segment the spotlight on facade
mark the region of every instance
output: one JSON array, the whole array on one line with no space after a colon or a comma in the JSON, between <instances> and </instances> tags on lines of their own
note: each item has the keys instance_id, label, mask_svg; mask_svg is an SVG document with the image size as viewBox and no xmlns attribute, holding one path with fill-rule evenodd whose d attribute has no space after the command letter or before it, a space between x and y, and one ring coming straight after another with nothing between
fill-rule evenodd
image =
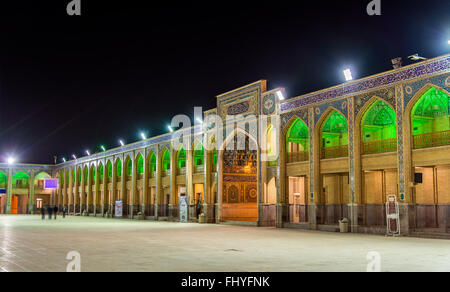
<instances>
[{"instance_id":1,"label":"spotlight on facade","mask_svg":"<svg viewBox=\"0 0 450 292\"><path fill-rule=\"evenodd\" d=\"M103 151L105 152L106 150L104 146L102 144L100 147L102 150Z\"/></svg>"},{"instance_id":2,"label":"spotlight on facade","mask_svg":"<svg viewBox=\"0 0 450 292\"><path fill-rule=\"evenodd\" d=\"M76 161L77 158L75 154L72 155L73 159L75 159Z\"/></svg>"},{"instance_id":3,"label":"spotlight on facade","mask_svg":"<svg viewBox=\"0 0 450 292\"><path fill-rule=\"evenodd\" d=\"M283 94L282 91L281 92L280 90L276 92L277 96L278 96L279 100L284 100L285 99Z\"/></svg>"},{"instance_id":4,"label":"spotlight on facade","mask_svg":"<svg viewBox=\"0 0 450 292\"><path fill-rule=\"evenodd\" d=\"M119 142L122 147L125 146L125 145L123 141L124 140L119 140Z\"/></svg>"},{"instance_id":5,"label":"spotlight on facade","mask_svg":"<svg viewBox=\"0 0 450 292\"><path fill-rule=\"evenodd\" d=\"M146 140L147 139L144 133L139 134L141 135L142 140Z\"/></svg>"},{"instance_id":6,"label":"spotlight on facade","mask_svg":"<svg viewBox=\"0 0 450 292\"><path fill-rule=\"evenodd\" d=\"M15 163L15 158L13 157L8 157L7 162L7 163L11 165Z\"/></svg>"},{"instance_id":7,"label":"spotlight on facade","mask_svg":"<svg viewBox=\"0 0 450 292\"><path fill-rule=\"evenodd\" d=\"M173 128L170 126L168 126L168 129L171 131L169 132L174 132Z\"/></svg>"},{"instance_id":8,"label":"spotlight on facade","mask_svg":"<svg viewBox=\"0 0 450 292\"><path fill-rule=\"evenodd\" d=\"M88 156L90 156L90 154L89 150L87 150L85 151Z\"/></svg>"},{"instance_id":9,"label":"spotlight on facade","mask_svg":"<svg viewBox=\"0 0 450 292\"><path fill-rule=\"evenodd\" d=\"M343 70L343 71L346 81L349 81L353 80L353 77L350 69L347 69Z\"/></svg>"}]
</instances>

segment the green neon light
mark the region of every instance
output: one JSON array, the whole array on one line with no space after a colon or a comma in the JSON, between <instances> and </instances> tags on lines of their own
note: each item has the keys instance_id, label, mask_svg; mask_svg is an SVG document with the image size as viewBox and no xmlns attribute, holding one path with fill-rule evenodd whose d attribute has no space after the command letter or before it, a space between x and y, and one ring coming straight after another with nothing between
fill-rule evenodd
<instances>
[{"instance_id":1,"label":"green neon light","mask_svg":"<svg viewBox=\"0 0 450 292\"><path fill-rule=\"evenodd\" d=\"M186 166L186 152L183 147L181 147L177 154L177 167L180 168L185 168Z\"/></svg>"},{"instance_id":2,"label":"green neon light","mask_svg":"<svg viewBox=\"0 0 450 292\"><path fill-rule=\"evenodd\" d=\"M396 127L396 115L394 110L386 103L380 100L378 100L372 104L364 114L362 120L362 142L369 142L382 140L396 138L397 134Z\"/></svg>"},{"instance_id":3,"label":"green neon light","mask_svg":"<svg viewBox=\"0 0 450 292\"><path fill-rule=\"evenodd\" d=\"M327 119L322 126L321 132L322 146L324 148L342 146L348 145L348 126L347 122L345 118L342 114L335 110L330 113Z\"/></svg>"}]
</instances>

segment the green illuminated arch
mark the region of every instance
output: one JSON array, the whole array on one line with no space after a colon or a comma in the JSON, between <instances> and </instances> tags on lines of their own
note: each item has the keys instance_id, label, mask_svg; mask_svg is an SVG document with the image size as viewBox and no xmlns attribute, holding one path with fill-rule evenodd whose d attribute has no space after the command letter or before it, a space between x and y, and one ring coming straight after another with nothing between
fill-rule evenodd
<instances>
[{"instance_id":1,"label":"green illuminated arch","mask_svg":"<svg viewBox=\"0 0 450 292\"><path fill-rule=\"evenodd\" d=\"M361 120L361 134L363 145L363 150L364 154L380 153L387 152L393 152L397 150L396 136L397 138L396 127L397 121L395 111L384 101L376 99L365 112Z\"/></svg>"},{"instance_id":2,"label":"green illuminated arch","mask_svg":"<svg viewBox=\"0 0 450 292\"><path fill-rule=\"evenodd\" d=\"M132 169L133 167L131 159L128 158L126 163L127 171L127 176L130 177L132 176Z\"/></svg>"},{"instance_id":3,"label":"green illuminated arch","mask_svg":"<svg viewBox=\"0 0 450 292\"><path fill-rule=\"evenodd\" d=\"M166 170L170 169L170 153L167 148L163 151L162 158L162 170Z\"/></svg>"},{"instance_id":4,"label":"green illuminated arch","mask_svg":"<svg viewBox=\"0 0 450 292\"><path fill-rule=\"evenodd\" d=\"M89 172L87 167L85 167L84 170L84 180L86 184L88 181L88 176Z\"/></svg>"},{"instance_id":5,"label":"green illuminated arch","mask_svg":"<svg viewBox=\"0 0 450 292\"><path fill-rule=\"evenodd\" d=\"M300 119L298 118L297 117L289 128L286 134L286 141L287 151L289 152L304 151L308 151L309 149L309 131L307 125ZM299 148L298 150L292 150L294 149L290 143L294 144L298 144Z\"/></svg>"},{"instance_id":6,"label":"green illuminated arch","mask_svg":"<svg viewBox=\"0 0 450 292\"><path fill-rule=\"evenodd\" d=\"M99 179L101 181L103 181L104 175L104 170L103 163L99 163L98 169Z\"/></svg>"},{"instance_id":7,"label":"green illuminated arch","mask_svg":"<svg viewBox=\"0 0 450 292\"><path fill-rule=\"evenodd\" d=\"M343 115L334 109L328 116L326 120L323 124L321 128L322 148L342 146L348 145L348 125L347 121Z\"/></svg>"},{"instance_id":8,"label":"green illuminated arch","mask_svg":"<svg viewBox=\"0 0 450 292\"><path fill-rule=\"evenodd\" d=\"M63 185L64 185L64 172L61 172L60 179L60 184Z\"/></svg>"},{"instance_id":9,"label":"green illuminated arch","mask_svg":"<svg viewBox=\"0 0 450 292\"><path fill-rule=\"evenodd\" d=\"M108 178L112 178L113 174L113 169L111 161L108 161L107 166L107 174Z\"/></svg>"},{"instance_id":10,"label":"green illuminated arch","mask_svg":"<svg viewBox=\"0 0 450 292\"><path fill-rule=\"evenodd\" d=\"M139 154L137 160L137 172L140 176L141 175L144 173L144 160L141 154Z\"/></svg>"},{"instance_id":11,"label":"green illuminated arch","mask_svg":"<svg viewBox=\"0 0 450 292\"><path fill-rule=\"evenodd\" d=\"M149 160L149 171L152 172L156 172L156 155L153 153L151 153Z\"/></svg>"},{"instance_id":12,"label":"green illuminated arch","mask_svg":"<svg viewBox=\"0 0 450 292\"><path fill-rule=\"evenodd\" d=\"M20 185L25 187L28 186L30 176L24 172L21 171L17 173L13 176L13 182L12 180L13 186L17 186L20 182Z\"/></svg>"},{"instance_id":13,"label":"green illuminated arch","mask_svg":"<svg viewBox=\"0 0 450 292\"><path fill-rule=\"evenodd\" d=\"M217 150L214 148L212 155L213 155L213 164L217 164Z\"/></svg>"},{"instance_id":14,"label":"green illuminated arch","mask_svg":"<svg viewBox=\"0 0 450 292\"><path fill-rule=\"evenodd\" d=\"M120 159L118 159L116 163L116 167L117 177L121 177L122 173L122 163Z\"/></svg>"},{"instance_id":15,"label":"green illuminated arch","mask_svg":"<svg viewBox=\"0 0 450 292\"><path fill-rule=\"evenodd\" d=\"M1 171L0 172L0 186L4 187L2 188L6 187L7 183L7 175Z\"/></svg>"},{"instance_id":16,"label":"green illuminated arch","mask_svg":"<svg viewBox=\"0 0 450 292\"><path fill-rule=\"evenodd\" d=\"M51 177L48 173L44 172L41 172L35 176L35 180L40 180L48 178L52 178Z\"/></svg>"},{"instance_id":17,"label":"green illuminated arch","mask_svg":"<svg viewBox=\"0 0 450 292\"><path fill-rule=\"evenodd\" d=\"M194 148L194 165L196 166L203 165L204 163L204 148L202 144L198 142Z\"/></svg>"},{"instance_id":18,"label":"green illuminated arch","mask_svg":"<svg viewBox=\"0 0 450 292\"><path fill-rule=\"evenodd\" d=\"M184 148L182 147L181 147L177 154L177 167L180 168L185 168L186 166L186 152Z\"/></svg>"},{"instance_id":19,"label":"green illuminated arch","mask_svg":"<svg viewBox=\"0 0 450 292\"><path fill-rule=\"evenodd\" d=\"M81 183L82 178L81 169L82 168L78 168L77 173L78 182Z\"/></svg>"},{"instance_id":20,"label":"green illuminated arch","mask_svg":"<svg viewBox=\"0 0 450 292\"><path fill-rule=\"evenodd\" d=\"M76 171L74 170L72 170L72 182L75 183L76 181Z\"/></svg>"},{"instance_id":21,"label":"green illuminated arch","mask_svg":"<svg viewBox=\"0 0 450 292\"><path fill-rule=\"evenodd\" d=\"M96 176L96 168L93 166L91 169L92 178L92 182L95 182Z\"/></svg>"},{"instance_id":22,"label":"green illuminated arch","mask_svg":"<svg viewBox=\"0 0 450 292\"><path fill-rule=\"evenodd\" d=\"M450 96L445 92L434 87L427 90L415 104L411 112L411 126L412 134L414 137L414 149L450 145L450 134L447 132L450 131L450 117L449 113L450 103Z\"/></svg>"}]
</instances>

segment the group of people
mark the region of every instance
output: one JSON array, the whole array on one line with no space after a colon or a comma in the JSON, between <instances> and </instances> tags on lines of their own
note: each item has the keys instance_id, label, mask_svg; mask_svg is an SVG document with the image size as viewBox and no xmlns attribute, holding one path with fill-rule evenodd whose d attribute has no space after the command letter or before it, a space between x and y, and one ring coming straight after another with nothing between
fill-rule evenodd
<instances>
[{"instance_id":1,"label":"group of people","mask_svg":"<svg viewBox=\"0 0 450 292\"><path fill-rule=\"evenodd\" d=\"M52 207L50 204L47 208L43 207L41 209L42 220L46 219L45 218L46 213L46 209L47 209L48 215L48 219L52 220L52 216L54 213L54 219L56 220L59 209L58 208L56 205ZM63 206L62 211L63 218L65 218L66 214L66 208L64 207Z\"/></svg>"}]
</instances>

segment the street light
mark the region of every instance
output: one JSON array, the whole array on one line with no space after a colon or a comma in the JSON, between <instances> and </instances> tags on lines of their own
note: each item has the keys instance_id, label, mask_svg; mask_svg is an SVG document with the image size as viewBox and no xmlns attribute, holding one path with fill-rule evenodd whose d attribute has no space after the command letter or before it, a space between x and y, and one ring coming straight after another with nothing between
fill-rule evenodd
<instances>
[{"instance_id":1,"label":"street light","mask_svg":"<svg viewBox=\"0 0 450 292\"><path fill-rule=\"evenodd\" d=\"M104 146L102 144L100 147L102 150L103 151L105 152L106 150Z\"/></svg>"},{"instance_id":2,"label":"street light","mask_svg":"<svg viewBox=\"0 0 450 292\"><path fill-rule=\"evenodd\" d=\"M347 69L343 70L343 71L346 81L350 81L353 80L352 74L350 69Z\"/></svg>"},{"instance_id":3,"label":"street light","mask_svg":"<svg viewBox=\"0 0 450 292\"><path fill-rule=\"evenodd\" d=\"M122 147L125 146L125 145L123 141L124 140L119 140L119 142Z\"/></svg>"},{"instance_id":4,"label":"street light","mask_svg":"<svg viewBox=\"0 0 450 292\"><path fill-rule=\"evenodd\" d=\"M66 159L63 157L62 159L65 164L66 160Z\"/></svg>"},{"instance_id":5,"label":"street light","mask_svg":"<svg viewBox=\"0 0 450 292\"><path fill-rule=\"evenodd\" d=\"M280 100L284 100L284 96L282 92L283 91L277 91L276 93L279 99Z\"/></svg>"},{"instance_id":6,"label":"street light","mask_svg":"<svg viewBox=\"0 0 450 292\"><path fill-rule=\"evenodd\" d=\"M146 140L147 139L144 133L142 131L141 134L140 133L142 140Z\"/></svg>"},{"instance_id":7,"label":"street light","mask_svg":"<svg viewBox=\"0 0 450 292\"><path fill-rule=\"evenodd\" d=\"M9 165L10 163L10 165L15 163L15 158L11 157L8 157L7 161Z\"/></svg>"},{"instance_id":8,"label":"street light","mask_svg":"<svg viewBox=\"0 0 450 292\"><path fill-rule=\"evenodd\" d=\"M168 129L171 131L169 132L174 132L173 128L170 126L168 126Z\"/></svg>"},{"instance_id":9,"label":"street light","mask_svg":"<svg viewBox=\"0 0 450 292\"><path fill-rule=\"evenodd\" d=\"M75 159L76 161L77 158L75 154L72 154L73 159Z\"/></svg>"}]
</instances>

